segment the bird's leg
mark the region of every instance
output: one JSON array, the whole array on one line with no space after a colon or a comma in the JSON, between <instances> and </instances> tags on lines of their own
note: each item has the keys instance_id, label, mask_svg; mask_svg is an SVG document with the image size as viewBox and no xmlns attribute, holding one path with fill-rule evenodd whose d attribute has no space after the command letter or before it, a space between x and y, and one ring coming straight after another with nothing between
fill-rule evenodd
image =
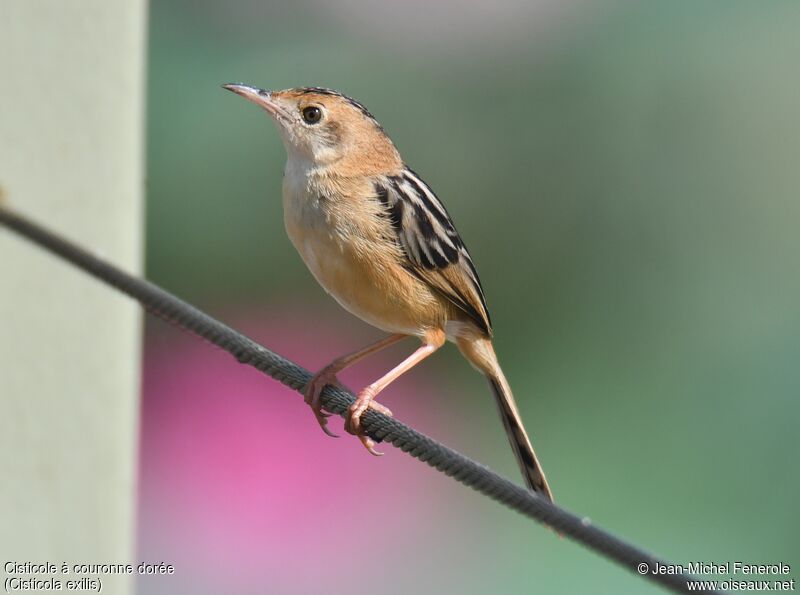
<instances>
[{"instance_id":1,"label":"bird's leg","mask_svg":"<svg viewBox=\"0 0 800 595\"><path fill-rule=\"evenodd\" d=\"M442 337L436 337L434 341L427 341L411 355L385 375L359 392L356 401L351 405L345 418L345 430L350 433L356 435L371 454L378 456L383 454L375 450L373 440L363 432L360 421L361 416L368 407L386 415L391 415L390 411L383 406L374 401L374 397L400 376L432 354L444 343L444 337L442 332Z\"/></svg>"},{"instance_id":2,"label":"bird's leg","mask_svg":"<svg viewBox=\"0 0 800 595\"><path fill-rule=\"evenodd\" d=\"M311 408L322 430L329 436L338 437L327 426L327 418L331 415L321 410L320 396L326 384L334 384L338 382L337 373L365 358L403 339L406 335L394 334L355 352L336 359L314 375L309 381L304 389L305 401ZM391 413L386 410L390 416Z\"/></svg>"}]
</instances>

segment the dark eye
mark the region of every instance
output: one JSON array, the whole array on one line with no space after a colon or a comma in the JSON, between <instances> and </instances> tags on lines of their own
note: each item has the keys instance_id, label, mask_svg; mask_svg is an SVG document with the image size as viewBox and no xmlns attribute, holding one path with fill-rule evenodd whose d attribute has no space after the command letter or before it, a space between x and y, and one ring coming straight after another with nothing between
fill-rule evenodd
<instances>
[{"instance_id":1,"label":"dark eye","mask_svg":"<svg viewBox=\"0 0 800 595\"><path fill-rule=\"evenodd\" d=\"M320 108L313 106L309 106L302 109L302 116L305 122L310 124L314 124L319 122L322 116L322 112Z\"/></svg>"}]
</instances>

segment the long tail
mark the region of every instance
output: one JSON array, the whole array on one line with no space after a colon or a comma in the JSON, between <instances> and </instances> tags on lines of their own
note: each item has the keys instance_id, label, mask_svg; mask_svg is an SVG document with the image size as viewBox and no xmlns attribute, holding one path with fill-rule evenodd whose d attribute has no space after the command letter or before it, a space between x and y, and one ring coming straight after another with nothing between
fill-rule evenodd
<instances>
[{"instance_id":1,"label":"long tail","mask_svg":"<svg viewBox=\"0 0 800 595\"><path fill-rule=\"evenodd\" d=\"M495 397L501 419L525 482L531 490L553 501L553 497L546 479L524 427L511 390L499 365L490 340L483 338L478 339L458 339L457 344L461 352L470 362L475 367L485 375Z\"/></svg>"}]
</instances>

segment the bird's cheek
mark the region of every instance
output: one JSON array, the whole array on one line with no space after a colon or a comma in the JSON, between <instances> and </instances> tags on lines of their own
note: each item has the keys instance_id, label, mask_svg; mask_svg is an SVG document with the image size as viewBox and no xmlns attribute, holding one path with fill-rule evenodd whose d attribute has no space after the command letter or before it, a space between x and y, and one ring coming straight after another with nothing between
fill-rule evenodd
<instances>
[{"instance_id":1,"label":"bird's cheek","mask_svg":"<svg viewBox=\"0 0 800 595\"><path fill-rule=\"evenodd\" d=\"M312 151L314 161L319 164L325 164L334 162L340 156L337 148L325 142L318 141L313 144Z\"/></svg>"}]
</instances>

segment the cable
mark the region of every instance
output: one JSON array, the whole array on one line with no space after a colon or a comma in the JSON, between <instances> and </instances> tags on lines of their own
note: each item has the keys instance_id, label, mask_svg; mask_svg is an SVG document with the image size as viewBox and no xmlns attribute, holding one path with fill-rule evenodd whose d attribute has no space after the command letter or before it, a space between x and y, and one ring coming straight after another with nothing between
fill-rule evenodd
<instances>
[{"instance_id":1,"label":"cable","mask_svg":"<svg viewBox=\"0 0 800 595\"><path fill-rule=\"evenodd\" d=\"M666 562L592 524L588 519L579 517L538 496L467 457L394 419L368 409L362 417L363 428L374 439L390 443L441 472L520 513L544 524L644 577L676 592L689 593L689 583L700 579L687 574L657 574L652 571ZM297 391L301 391L312 376L307 370L273 352L152 283L131 275L100 259L33 222L0 206L0 223L138 301L149 312L192 332L231 354L241 363L255 368ZM351 393L328 385L320 397L325 410L343 416L355 398Z\"/></svg>"}]
</instances>

